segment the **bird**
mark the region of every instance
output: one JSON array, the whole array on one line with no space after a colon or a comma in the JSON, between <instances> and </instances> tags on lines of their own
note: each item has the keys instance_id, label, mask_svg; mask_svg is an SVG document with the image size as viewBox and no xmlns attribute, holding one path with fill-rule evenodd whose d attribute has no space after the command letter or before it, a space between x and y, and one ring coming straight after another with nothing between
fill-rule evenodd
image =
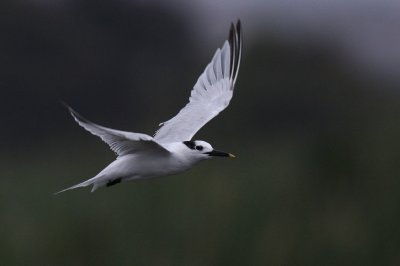
<instances>
[{"instance_id":1,"label":"bird","mask_svg":"<svg viewBox=\"0 0 400 266\"><path fill-rule=\"evenodd\" d=\"M236 24L231 23L228 39L223 43L222 47L217 49L212 59L198 79L191 92L188 103L180 110L176 116L169 120L160 124L153 137L146 134L122 131L109 128L93 123L82 116L69 106L65 104L71 115L79 125L92 134L101 138L116 153L116 159L107 166L94 177L53 194L58 194L73 189L92 186L91 193L102 187L109 187L127 181L173 175L186 171L199 162L212 158L219 157L235 158L233 154L214 149L208 142L201 140L192 140L195 134L208 122L216 116L228 106L233 94L241 60L242 46L242 28L241 23L239 19Z\"/></svg>"}]
</instances>

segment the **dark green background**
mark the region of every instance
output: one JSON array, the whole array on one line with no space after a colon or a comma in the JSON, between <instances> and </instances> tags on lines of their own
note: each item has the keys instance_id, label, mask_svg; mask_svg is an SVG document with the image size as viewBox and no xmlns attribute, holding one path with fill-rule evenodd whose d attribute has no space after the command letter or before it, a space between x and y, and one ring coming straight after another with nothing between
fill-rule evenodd
<instances>
[{"instance_id":1,"label":"dark green background","mask_svg":"<svg viewBox=\"0 0 400 266\"><path fill-rule=\"evenodd\" d=\"M115 158L107 146L75 124L59 100L65 101L91 120L109 127L152 134L157 124L170 118L186 103L191 88L216 49L227 36L229 24L217 43L199 43L195 28L178 14L162 8L137 6L121 1L69 1L67 5L57 7L3 1L0 5L0 81L1 95L0 116L2 124L0 206L0 264L5 265L398 265L400 261L400 177L400 97L396 86L370 79L339 60L323 42L288 43L270 33L261 32L246 40L246 20L243 24L245 34L243 59L234 97L229 108L204 128L196 137L212 143L216 148L234 153L237 160L220 159L206 162L181 175L120 185L90 193L86 188L55 196L51 194L93 176Z\"/></svg>"}]
</instances>

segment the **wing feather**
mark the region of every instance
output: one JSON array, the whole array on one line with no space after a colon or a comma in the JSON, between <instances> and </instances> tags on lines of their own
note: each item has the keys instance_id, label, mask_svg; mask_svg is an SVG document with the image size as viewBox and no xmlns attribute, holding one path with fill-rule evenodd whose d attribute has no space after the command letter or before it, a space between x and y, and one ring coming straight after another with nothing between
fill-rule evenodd
<instances>
[{"instance_id":1,"label":"wing feather","mask_svg":"<svg viewBox=\"0 0 400 266\"><path fill-rule=\"evenodd\" d=\"M217 49L212 59L198 79L191 92L189 102L176 116L160 125L161 126L155 134L154 139L160 143L164 143L190 140L198 130L228 106L233 94L234 85L235 85L239 69L242 47L242 36L241 23L239 19L236 25L231 25L229 40L225 42L221 49Z\"/></svg>"},{"instance_id":2,"label":"wing feather","mask_svg":"<svg viewBox=\"0 0 400 266\"><path fill-rule=\"evenodd\" d=\"M115 152L117 156L122 156L128 154L144 151L148 152L148 151L164 153L168 153L170 152L156 142L154 140L151 136L144 134L138 133L128 132L107 128L96 124L88 120L82 116L70 107L66 105L76 122L86 130L95 135L99 137L106 143L110 146L111 150Z\"/></svg>"}]
</instances>

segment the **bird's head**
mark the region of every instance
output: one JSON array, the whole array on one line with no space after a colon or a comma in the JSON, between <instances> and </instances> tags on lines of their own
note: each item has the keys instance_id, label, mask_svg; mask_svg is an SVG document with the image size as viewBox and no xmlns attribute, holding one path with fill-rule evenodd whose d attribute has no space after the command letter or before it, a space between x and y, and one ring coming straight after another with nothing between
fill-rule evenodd
<instances>
[{"instance_id":1,"label":"bird's head","mask_svg":"<svg viewBox=\"0 0 400 266\"><path fill-rule=\"evenodd\" d=\"M187 150L187 154L190 154L191 157L200 159L208 159L216 157L225 157L236 158L233 154L221 151L216 150L208 143L204 141L198 140L194 141L185 141L182 143L186 146Z\"/></svg>"}]
</instances>

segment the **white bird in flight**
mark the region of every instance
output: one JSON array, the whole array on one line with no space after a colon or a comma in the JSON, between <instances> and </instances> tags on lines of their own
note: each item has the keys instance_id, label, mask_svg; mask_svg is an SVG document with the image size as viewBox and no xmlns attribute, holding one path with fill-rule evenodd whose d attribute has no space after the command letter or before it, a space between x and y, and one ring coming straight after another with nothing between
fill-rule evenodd
<instances>
[{"instance_id":1,"label":"white bird in flight","mask_svg":"<svg viewBox=\"0 0 400 266\"><path fill-rule=\"evenodd\" d=\"M170 175L180 173L190 168L195 164L206 159L220 156L225 157L236 157L232 154L216 150L207 142L199 140L191 141L192 138L198 130L227 107L232 97L241 59L242 43L242 32L240 19L236 25L231 25L229 37L224 43L221 49L217 49L212 59L198 79L191 93L188 104L173 118L161 124L153 137L145 134L128 132L107 128L89 121L67 106L70 112L77 123L92 134L97 136L107 143L116 154L117 158L93 178L58 192L56 194L73 189L93 185L92 192L101 187L114 185L126 181Z\"/></svg>"}]
</instances>

